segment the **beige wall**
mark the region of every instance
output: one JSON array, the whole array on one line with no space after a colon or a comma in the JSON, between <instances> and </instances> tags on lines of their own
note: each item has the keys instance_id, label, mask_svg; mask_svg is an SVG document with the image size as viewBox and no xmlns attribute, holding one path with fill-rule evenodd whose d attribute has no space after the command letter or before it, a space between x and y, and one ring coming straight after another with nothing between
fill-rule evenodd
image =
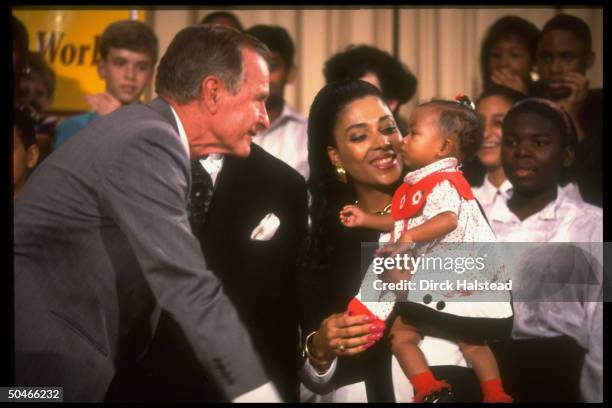
<instances>
[{"instance_id":1,"label":"beige wall","mask_svg":"<svg viewBox=\"0 0 612 408\"><path fill-rule=\"evenodd\" d=\"M480 43L488 27L499 17L510 14L526 18L541 28L546 21L560 11L578 16L584 19L591 28L593 36L593 45L596 56L595 67L587 73L592 87L603 86L603 13L601 8L580 9L560 8L475 8L467 7L445 8L431 8L401 7L399 11L399 57L417 76L419 83L416 99L402 110L406 115L416 102L434 97L453 98L459 90L475 97L481 90L479 60ZM283 26L292 37L296 45L296 60L298 71L297 81L286 89L286 99L299 111L306 114L316 93L324 84L322 70L324 62L333 54L349 44L371 44L392 53L393 43L393 11L389 8L341 8L327 9L304 7L297 9L273 9L233 7L225 9L236 14L246 28L256 24L270 24ZM220 10L200 8L175 10L164 8L152 8L149 21L159 37L162 54L177 31L189 24L197 23L209 12Z\"/></svg>"}]
</instances>

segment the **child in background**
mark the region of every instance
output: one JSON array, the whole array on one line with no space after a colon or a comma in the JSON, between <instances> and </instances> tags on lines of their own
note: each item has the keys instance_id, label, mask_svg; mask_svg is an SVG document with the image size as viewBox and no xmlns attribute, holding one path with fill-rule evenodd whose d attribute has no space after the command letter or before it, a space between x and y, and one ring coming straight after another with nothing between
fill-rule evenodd
<instances>
[{"instance_id":1,"label":"child in background","mask_svg":"<svg viewBox=\"0 0 612 408\"><path fill-rule=\"evenodd\" d=\"M529 98L515 104L507 114L503 124L503 136L501 154L503 168L513 187L511 198L506 202L497 202L491 210L489 219L499 242L535 242L601 243L603 239L603 212L600 208L572 198L559 184L573 160L577 142L575 127L568 113L549 100L536 98ZM585 353L579 378L582 397L584 402L603 402L603 302L589 302L582 291L576 291L576 299L569 298L554 302L524 302L514 301L514 319L512 333L513 339L551 339L565 337L572 338ZM548 376L542 372L551 372L547 366L545 370L536 369L513 374L529 389L536 380L544 389L553 390L560 388L572 389L574 376ZM587 282L587 276L582 274L573 262L560 263L558 270L552 267L536 271L542 275L539 279L551 282ZM558 372L566 369L565 363L572 360L568 349L551 356L556 351L550 346L542 357L546 361L555 361ZM595 287L592 283L583 287ZM592 247L601 249L601 244Z\"/></svg>"},{"instance_id":2,"label":"child in background","mask_svg":"<svg viewBox=\"0 0 612 408\"><path fill-rule=\"evenodd\" d=\"M398 253L404 245L431 244L442 242L494 242L495 238L473 195L468 183L458 169L458 164L475 154L482 141L483 135L482 125L468 98L464 96L459 98L460 102L435 100L418 106L411 117L408 132L404 137L399 149L402 160L407 167L413 170L406 175L405 182L396 192L392 200L391 215L378 215L365 213L355 205L345 206L340 215L341 222L348 227L367 227L387 232L392 231L394 242L383 249L382 253ZM392 350L415 390L414 402L444 402L452 399L449 384L434 377L418 345L426 331L424 322L410 319L408 315L403 314L393 319L390 331ZM475 340L457 337L457 343L479 379L485 402L512 402L512 398L504 392L495 358L483 338ZM456 302L452 305L445 306L444 302L437 302L436 307L440 314L466 322L474 317L491 317L494 324L511 322L511 308L508 302L493 303L492 310L484 310L475 302ZM388 318L392 305L388 305L386 311L377 306L376 313L368 312L383 320ZM348 309L362 310L368 308L355 298ZM428 320L427 324L441 330L445 329ZM424 300L423 307L430 311L429 301ZM445 307L453 312L447 313L441 312Z\"/></svg>"},{"instance_id":3,"label":"child in background","mask_svg":"<svg viewBox=\"0 0 612 408\"><path fill-rule=\"evenodd\" d=\"M568 113L549 100L538 98L529 98L516 103L507 114L503 124L503 138L501 156L504 171L512 185L512 194L508 201L497 203L491 210L490 223L499 241L509 242L600 242L602 238L602 209L575 199L560 184L573 162L577 143L575 126Z\"/></svg>"},{"instance_id":4,"label":"child in background","mask_svg":"<svg viewBox=\"0 0 612 408\"><path fill-rule=\"evenodd\" d=\"M25 183L31 170L35 167L38 162L39 156L39 149L36 143L34 119L29 116L24 110L14 109L13 112L13 198L15 199Z\"/></svg>"},{"instance_id":5,"label":"child in background","mask_svg":"<svg viewBox=\"0 0 612 408\"><path fill-rule=\"evenodd\" d=\"M483 208L488 218L488 210L498 199L505 200L509 198L512 186L507 179L502 166L500 156L502 136L502 124L505 116L515 102L524 98L524 96L505 87L498 86L482 93L476 102L476 112L483 123L484 133L483 143L477 152L477 158L487 171L482 184L473 188L473 193Z\"/></svg>"},{"instance_id":6,"label":"child in background","mask_svg":"<svg viewBox=\"0 0 612 408\"><path fill-rule=\"evenodd\" d=\"M537 66L541 79L530 96L546 98L554 102L556 106L566 111L572 119L576 128L577 144L575 155L575 161L571 179L577 183L582 199L588 203L601 207L603 206L603 166L602 162L603 140L603 88L591 89L586 74L592 67L596 57L592 47L592 38L589 26L578 17L559 13L544 25L538 45Z\"/></svg>"}]
</instances>

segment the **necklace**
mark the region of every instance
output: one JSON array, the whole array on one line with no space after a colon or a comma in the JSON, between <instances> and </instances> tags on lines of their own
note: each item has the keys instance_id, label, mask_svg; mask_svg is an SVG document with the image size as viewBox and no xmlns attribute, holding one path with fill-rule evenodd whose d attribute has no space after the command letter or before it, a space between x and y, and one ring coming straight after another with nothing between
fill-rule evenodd
<instances>
[{"instance_id":1,"label":"necklace","mask_svg":"<svg viewBox=\"0 0 612 408\"><path fill-rule=\"evenodd\" d=\"M380 215L382 215L389 214L391 209L391 203L390 203L386 205L382 210L374 212L373 214ZM355 202L355 206L359 207L359 202L357 199Z\"/></svg>"}]
</instances>

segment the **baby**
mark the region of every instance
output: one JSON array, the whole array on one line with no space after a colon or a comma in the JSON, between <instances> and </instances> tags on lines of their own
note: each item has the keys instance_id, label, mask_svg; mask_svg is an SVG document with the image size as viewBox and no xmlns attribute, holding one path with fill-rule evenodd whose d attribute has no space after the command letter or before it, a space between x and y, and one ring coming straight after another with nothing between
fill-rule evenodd
<instances>
[{"instance_id":1,"label":"baby","mask_svg":"<svg viewBox=\"0 0 612 408\"><path fill-rule=\"evenodd\" d=\"M392 242L380 250L377 254L394 255L418 244L434 244L438 242L494 242L495 238L467 182L458 168L458 164L475 154L483 139L482 125L468 97L460 96L459 102L436 100L419 105L410 118L408 133L404 137L399 148L402 161L411 170L393 197L390 215L369 214L354 205L345 206L340 214L341 223L349 227L364 227L392 233ZM443 313L444 302L434 310L425 305L403 302L416 307L389 318L392 351L415 389L414 402L441 402L452 399L450 385L434 377L419 346L422 337L433 331L449 331L448 327L476 327L487 330L497 331L502 321L510 333L512 312L509 302L487 302L485 307L477 302L456 302ZM471 333L452 332L452 336L479 378L485 402L512 402L512 398L503 389L496 360L486 343L488 335L477 338ZM365 305L354 298L348 310L364 310ZM426 313L420 313L419 308L426 309ZM421 316L418 320L410 317ZM470 296L464 292L460 296Z\"/></svg>"}]
</instances>

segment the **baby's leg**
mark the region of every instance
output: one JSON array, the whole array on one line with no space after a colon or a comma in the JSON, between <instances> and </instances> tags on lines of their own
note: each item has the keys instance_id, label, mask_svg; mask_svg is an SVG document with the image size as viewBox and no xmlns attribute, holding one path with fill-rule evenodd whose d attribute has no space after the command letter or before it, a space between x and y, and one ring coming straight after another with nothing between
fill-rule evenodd
<instances>
[{"instance_id":1,"label":"baby's leg","mask_svg":"<svg viewBox=\"0 0 612 408\"><path fill-rule=\"evenodd\" d=\"M403 371L409 378L413 376L429 370L427 362L422 352L418 346L422 338L422 335L417 327L402 321L401 317L397 315L391 327L389 336L391 345L391 350L396 357Z\"/></svg>"},{"instance_id":2,"label":"baby's leg","mask_svg":"<svg viewBox=\"0 0 612 408\"><path fill-rule=\"evenodd\" d=\"M499 377L499 370L494 356L489 347L485 343L479 344L458 340L457 342L464 356L473 368L476 375L481 382L484 381Z\"/></svg>"},{"instance_id":3,"label":"baby's leg","mask_svg":"<svg viewBox=\"0 0 612 408\"><path fill-rule=\"evenodd\" d=\"M444 398L451 398L450 385L444 381L437 380L429 368L424 355L420 349L419 344L422 338L421 330L417 327L407 322L403 321L401 317L397 315L391 327L390 332L391 350L396 357L403 371L411 383L415 391L414 402L430 402L437 401L441 402L445 400Z\"/></svg>"},{"instance_id":4,"label":"baby's leg","mask_svg":"<svg viewBox=\"0 0 612 408\"><path fill-rule=\"evenodd\" d=\"M484 402L513 402L512 397L504 392L497 363L495 357L488 346L484 343L477 343L458 340L457 342L464 356L474 370L480 382L483 395Z\"/></svg>"}]
</instances>

